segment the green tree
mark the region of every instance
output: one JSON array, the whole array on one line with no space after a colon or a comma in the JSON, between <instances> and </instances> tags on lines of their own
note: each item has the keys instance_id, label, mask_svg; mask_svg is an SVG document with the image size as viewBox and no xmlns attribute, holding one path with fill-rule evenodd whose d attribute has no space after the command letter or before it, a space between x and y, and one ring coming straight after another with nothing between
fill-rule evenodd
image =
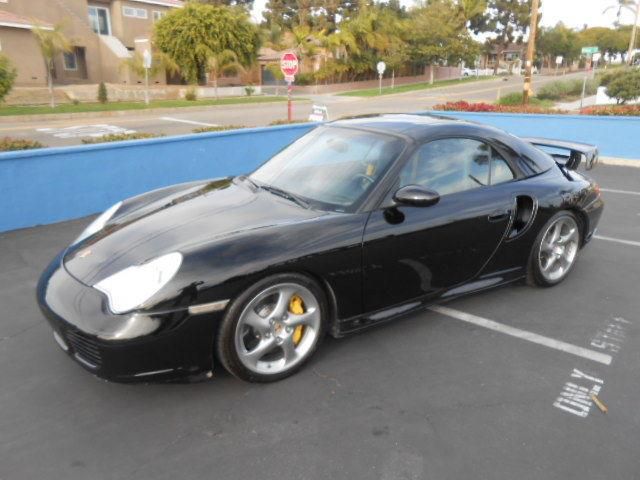
<instances>
[{"instance_id":1,"label":"green tree","mask_svg":"<svg viewBox=\"0 0 640 480\"><path fill-rule=\"evenodd\" d=\"M602 54L606 54L611 62L613 56L626 52L628 45L628 37L623 30L617 29L612 29L604 27L592 27L584 30L579 33L579 41L581 46L597 46Z\"/></svg>"},{"instance_id":2,"label":"green tree","mask_svg":"<svg viewBox=\"0 0 640 480\"><path fill-rule=\"evenodd\" d=\"M218 80L220 75L224 73L233 72L245 73L246 70L239 60L237 55L231 50L223 50L223 51L215 53L209 57L208 68L214 83L215 97L218 98Z\"/></svg>"},{"instance_id":3,"label":"green tree","mask_svg":"<svg viewBox=\"0 0 640 480\"><path fill-rule=\"evenodd\" d=\"M13 87L15 80L17 76L17 72L9 60L6 56L0 54L0 101L1 103L11 90Z\"/></svg>"},{"instance_id":4,"label":"green tree","mask_svg":"<svg viewBox=\"0 0 640 480\"><path fill-rule=\"evenodd\" d=\"M268 0L263 11L263 17L267 27L277 26L282 30L289 29L293 26L296 16L296 0Z\"/></svg>"},{"instance_id":5,"label":"green tree","mask_svg":"<svg viewBox=\"0 0 640 480\"><path fill-rule=\"evenodd\" d=\"M616 99L618 104L622 104L636 99L640 97L640 70L636 69L631 69L619 75L608 83L606 91L607 95Z\"/></svg>"},{"instance_id":6,"label":"green tree","mask_svg":"<svg viewBox=\"0 0 640 480\"><path fill-rule=\"evenodd\" d=\"M479 44L473 40L466 26L467 19L456 5L451 0L433 0L425 5L411 11L411 18L408 30L412 36L407 40L410 48L410 57L415 64L423 68L428 65L449 64L455 64L464 61L472 63L479 52Z\"/></svg>"},{"instance_id":7,"label":"green tree","mask_svg":"<svg viewBox=\"0 0 640 480\"><path fill-rule=\"evenodd\" d=\"M55 108L55 102L53 82L53 73L55 57L60 54L72 51L72 46L70 41L63 32L63 27L61 23L50 29L37 26L32 29L40 49L44 61L47 74L47 80L50 96L50 104L51 108Z\"/></svg>"},{"instance_id":8,"label":"green tree","mask_svg":"<svg viewBox=\"0 0 640 480\"><path fill-rule=\"evenodd\" d=\"M247 14L244 10L230 7L199 4L189 2L181 9L175 9L155 24L154 45L177 65L183 77L191 84L205 79L207 69L212 59L226 51L234 52L239 64L247 66L255 61L260 42L258 28L250 22Z\"/></svg>"},{"instance_id":9,"label":"green tree","mask_svg":"<svg viewBox=\"0 0 640 480\"><path fill-rule=\"evenodd\" d=\"M536 44L536 50L548 67L552 64L552 59L558 56L563 56L567 62L571 62L579 58L581 53L581 45L578 33L567 27L561 21L555 27L540 28L539 35Z\"/></svg>"},{"instance_id":10,"label":"green tree","mask_svg":"<svg viewBox=\"0 0 640 480\"><path fill-rule=\"evenodd\" d=\"M505 49L512 43L521 41L530 23L531 0L488 0L487 5L487 9L483 15L475 17L470 21L470 25L475 33L487 32L495 36L487 41L488 45L496 47L498 60L494 67L494 73L497 73L499 66L499 60L502 56Z\"/></svg>"},{"instance_id":11,"label":"green tree","mask_svg":"<svg viewBox=\"0 0 640 480\"><path fill-rule=\"evenodd\" d=\"M240 6L245 8L250 11L253 7L254 0L195 0L199 3L212 5L217 6Z\"/></svg>"}]
</instances>

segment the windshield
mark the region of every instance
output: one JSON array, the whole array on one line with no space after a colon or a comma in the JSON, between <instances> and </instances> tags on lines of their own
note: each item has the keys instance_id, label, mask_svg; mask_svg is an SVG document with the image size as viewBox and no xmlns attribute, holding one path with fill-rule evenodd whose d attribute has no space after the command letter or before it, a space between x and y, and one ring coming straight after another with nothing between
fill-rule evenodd
<instances>
[{"instance_id":1,"label":"windshield","mask_svg":"<svg viewBox=\"0 0 640 480\"><path fill-rule=\"evenodd\" d=\"M250 175L250 179L261 185L273 187L303 199L314 207L339 211L354 211L365 198L367 194L378 182L397 156L401 153L405 142L395 137L353 129L328 126L316 128L280 152Z\"/></svg>"}]
</instances>

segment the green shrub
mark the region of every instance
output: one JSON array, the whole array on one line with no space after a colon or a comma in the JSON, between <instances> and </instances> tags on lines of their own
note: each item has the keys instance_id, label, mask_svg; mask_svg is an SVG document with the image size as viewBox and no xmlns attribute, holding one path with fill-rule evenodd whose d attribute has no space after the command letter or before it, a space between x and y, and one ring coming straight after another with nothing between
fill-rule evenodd
<instances>
[{"instance_id":1,"label":"green shrub","mask_svg":"<svg viewBox=\"0 0 640 480\"><path fill-rule=\"evenodd\" d=\"M108 102L108 94L106 86L102 81L99 85L97 98L100 103L105 104Z\"/></svg>"},{"instance_id":2,"label":"green shrub","mask_svg":"<svg viewBox=\"0 0 640 480\"><path fill-rule=\"evenodd\" d=\"M240 125L218 125L220 126L215 126L198 128L193 130L193 133L199 133L216 132L230 130L243 129L248 127Z\"/></svg>"},{"instance_id":3,"label":"green shrub","mask_svg":"<svg viewBox=\"0 0 640 480\"><path fill-rule=\"evenodd\" d=\"M75 98L72 100L72 104L75 105L79 105L81 103L79 99Z\"/></svg>"},{"instance_id":4,"label":"green shrub","mask_svg":"<svg viewBox=\"0 0 640 480\"><path fill-rule=\"evenodd\" d=\"M0 102L3 101L6 96L11 90L14 84L15 80L17 76L17 72L9 60L5 55L0 55Z\"/></svg>"},{"instance_id":5,"label":"green shrub","mask_svg":"<svg viewBox=\"0 0 640 480\"><path fill-rule=\"evenodd\" d=\"M255 93L255 89L253 85L251 83L244 88L246 95L246 96L250 97L251 96Z\"/></svg>"},{"instance_id":6,"label":"green shrub","mask_svg":"<svg viewBox=\"0 0 640 480\"><path fill-rule=\"evenodd\" d=\"M26 150L44 148L46 146L37 141L28 140L24 139L15 139L8 137L0 139L0 151L9 151Z\"/></svg>"},{"instance_id":7,"label":"green shrub","mask_svg":"<svg viewBox=\"0 0 640 480\"><path fill-rule=\"evenodd\" d=\"M196 101L197 99L197 92L195 88L196 87L189 87L186 92L185 95L185 100L190 101Z\"/></svg>"},{"instance_id":8,"label":"green shrub","mask_svg":"<svg viewBox=\"0 0 640 480\"><path fill-rule=\"evenodd\" d=\"M607 86L614 80L632 70L625 66L626 67L614 68L609 68L597 74L596 77L599 86Z\"/></svg>"},{"instance_id":9,"label":"green shrub","mask_svg":"<svg viewBox=\"0 0 640 480\"><path fill-rule=\"evenodd\" d=\"M497 104L505 106L521 106L523 103L523 92L515 92L503 96L498 100ZM546 100L542 100L534 96L529 98L529 104L536 106L549 107L553 106L553 102Z\"/></svg>"},{"instance_id":10,"label":"green shrub","mask_svg":"<svg viewBox=\"0 0 640 480\"><path fill-rule=\"evenodd\" d=\"M82 140L82 144L93 144L131 140L154 138L165 136L155 134L147 133L135 132L137 133L121 134L111 134L100 137L91 138Z\"/></svg>"},{"instance_id":11,"label":"green shrub","mask_svg":"<svg viewBox=\"0 0 640 480\"><path fill-rule=\"evenodd\" d=\"M555 81L545 85L537 92L537 97L542 100L551 100L556 101L564 99L568 97L580 97L582 93L583 83L583 79L572 79L574 80L560 81ZM596 93L598 84L595 80L587 80L585 92L586 95L592 95Z\"/></svg>"},{"instance_id":12,"label":"green shrub","mask_svg":"<svg viewBox=\"0 0 640 480\"><path fill-rule=\"evenodd\" d=\"M304 86L308 85L315 84L316 79L313 73L298 73L295 77L295 84L300 86Z\"/></svg>"},{"instance_id":13,"label":"green shrub","mask_svg":"<svg viewBox=\"0 0 640 480\"><path fill-rule=\"evenodd\" d=\"M277 121L273 121L268 125L271 126L286 125L293 124L308 123L308 120L294 120L290 121L286 120L275 120Z\"/></svg>"},{"instance_id":14,"label":"green shrub","mask_svg":"<svg viewBox=\"0 0 640 480\"><path fill-rule=\"evenodd\" d=\"M622 104L640 97L640 70L634 69L625 72L609 82L606 91L608 96L616 99L619 104Z\"/></svg>"}]
</instances>

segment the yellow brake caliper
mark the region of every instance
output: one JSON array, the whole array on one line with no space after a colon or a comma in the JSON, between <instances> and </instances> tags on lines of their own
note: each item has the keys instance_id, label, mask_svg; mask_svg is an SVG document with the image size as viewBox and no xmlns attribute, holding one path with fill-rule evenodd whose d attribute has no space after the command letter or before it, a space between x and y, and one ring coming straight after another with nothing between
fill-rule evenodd
<instances>
[{"instance_id":1,"label":"yellow brake caliper","mask_svg":"<svg viewBox=\"0 0 640 480\"><path fill-rule=\"evenodd\" d=\"M299 315L305 313L304 303L301 297L297 295L293 295L290 300L289 305L289 312L293 314ZM304 328L301 324L294 329L292 340L296 346L299 343L302 337Z\"/></svg>"}]
</instances>

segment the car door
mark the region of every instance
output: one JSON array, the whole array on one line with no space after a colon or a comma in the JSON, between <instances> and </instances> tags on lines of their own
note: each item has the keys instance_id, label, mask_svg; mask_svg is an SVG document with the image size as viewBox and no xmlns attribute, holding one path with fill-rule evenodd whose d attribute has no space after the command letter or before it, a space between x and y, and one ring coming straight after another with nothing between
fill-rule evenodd
<instances>
[{"instance_id":1,"label":"car door","mask_svg":"<svg viewBox=\"0 0 640 480\"><path fill-rule=\"evenodd\" d=\"M386 308L417 298L436 294L473 278L489 260L501 242L510 224L514 201L510 188L502 188L499 184L515 180L514 171L494 147L477 139L456 137L433 140L418 147L402 168L391 191L380 207L372 212L364 232L363 245L364 298L365 310L369 312ZM396 204L392 199L393 192L405 185L421 185L441 195L437 204L426 207Z\"/></svg>"}]
</instances>

